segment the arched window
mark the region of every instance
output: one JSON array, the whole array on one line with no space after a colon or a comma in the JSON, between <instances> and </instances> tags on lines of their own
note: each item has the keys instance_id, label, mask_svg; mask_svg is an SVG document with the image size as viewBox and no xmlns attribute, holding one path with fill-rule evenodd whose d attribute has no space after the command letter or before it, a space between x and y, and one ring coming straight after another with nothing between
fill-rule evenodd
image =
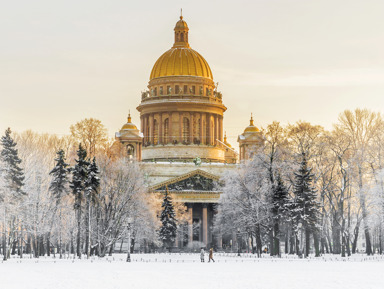
<instances>
[{"instance_id":1,"label":"arched window","mask_svg":"<svg viewBox=\"0 0 384 289\"><path fill-rule=\"evenodd\" d=\"M167 144L169 141L169 118L168 118L164 120L164 144Z\"/></svg>"},{"instance_id":2,"label":"arched window","mask_svg":"<svg viewBox=\"0 0 384 289\"><path fill-rule=\"evenodd\" d=\"M189 142L190 130L190 126L189 119L185 117L184 116L183 123L182 138L183 142Z\"/></svg>"},{"instance_id":3,"label":"arched window","mask_svg":"<svg viewBox=\"0 0 384 289\"><path fill-rule=\"evenodd\" d=\"M159 129L157 120L155 118L154 123L154 136L153 141L154 143L152 144L157 145L158 143L159 133Z\"/></svg>"},{"instance_id":4,"label":"arched window","mask_svg":"<svg viewBox=\"0 0 384 289\"><path fill-rule=\"evenodd\" d=\"M184 35L182 32L180 35L180 41L183 42L184 40Z\"/></svg>"},{"instance_id":5,"label":"arched window","mask_svg":"<svg viewBox=\"0 0 384 289\"><path fill-rule=\"evenodd\" d=\"M128 144L126 148L127 150L127 154L130 159L132 159L134 155L134 146L130 144L129 145Z\"/></svg>"}]
</instances>

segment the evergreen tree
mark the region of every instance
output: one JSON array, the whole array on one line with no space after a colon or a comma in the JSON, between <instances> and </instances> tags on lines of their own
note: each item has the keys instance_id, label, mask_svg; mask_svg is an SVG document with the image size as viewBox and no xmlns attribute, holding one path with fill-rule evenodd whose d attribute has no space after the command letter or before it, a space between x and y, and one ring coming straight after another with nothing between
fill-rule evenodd
<instances>
[{"instance_id":1,"label":"evergreen tree","mask_svg":"<svg viewBox=\"0 0 384 289\"><path fill-rule=\"evenodd\" d=\"M177 225L177 221L175 217L175 213L174 208L171 197L168 193L168 188L166 188L166 191L163 200L162 207L162 211L160 219L162 224L159 234L164 246L169 248L170 250L173 245L175 241L176 237Z\"/></svg>"},{"instance_id":2,"label":"evergreen tree","mask_svg":"<svg viewBox=\"0 0 384 289\"><path fill-rule=\"evenodd\" d=\"M273 230L274 242L273 246L274 252L270 252L274 255L280 255L280 226L282 222L286 219L287 215L287 205L289 202L288 191L284 184L280 174L278 174L276 179L276 183L273 187L272 206Z\"/></svg>"},{"instance_id":3,"label":"evergreen tree","mask_svg":"<svg viewBox=\"0 0 384 289\"><path fill-rule=\"evenodd\" d=\"M3 235L2 245L3 251L3 260L7 260L8 253L7 250L7 206L15 201L16 199L25 194L22 189L24 178L24 173L22 168L20 168L21 159L18 156L18 151L16 148L17 143L12 139L11 134L11 129L9 128L5 131L5 135L1 139L1 143L3 148L0 155L1 164L0 171L0 175L4 181L4 189L0 195L0 202L3 202Z\"/></svg>"},{"instance_id":4,"label":"evergreen tree","mask_svg":"<svg viewBox=\"0 0 384 289\"><path fill-rule=\"evenodd\" d=\"M295 173L294 194L295 196L293 212L296 225L301 223L304 228L305 232L305 257L308 257L309 253L310 245L310 235L313 234L316 252L316 256L319 256L318 240L317 235L317 225L320 213L319 210L319 203L316 201L317 197L316 191L312 184L314 174L311 173L312 169L308 167L307 160L304 152L302 155L302 159L299 170Z\"/></svg>"},{"instance_id":5,"label":"evergreen tree","mask_svg":"<svg viewBox=\"0 0 384 289\"><path fill-rule=\"evenodd\" d=\"M97 200L97 194L100 186L99 171L96 161L95 156L91 162L88 167L88 175L87 179L85 183L86 208L86 249L87 259L90 255L90 235L91 227L90 229L91 222L90 218L91 214L91 203L95 203Z\"/></svg>"},{"instance_id":6,"label":"evergreen tree","mask_svg":"<svg viewBox=\"0 0 384 289\"><path fill-rule=\"evenodd\" d=\"M55 159L56 163L55 167L52 169L50 173L53 177L49 188L55 200L55 204L54 211L52 217L51 227L52 229L54 219L57 211L60 206L62 198L63 198L67 191L68 182L69 164L66 163L65 154L62 149L57 152L57 158ZM59 229L60 229L59 236L59 250L60 258L62 258L62 245L61 222L61 207L59 213L59 222L60 220ZM47 247L48 257L50 254L50 249L49 251L50 241L50 232L48 232L47 239Z\"/></svg>"},{"instance_id":7,"label":"evergreen tree","mask_svg":"<svg viewBox=\"0 0 384 289\"><path fill-rule=\"evenodd\" d=\"M16 148L17 143L11 138L11 129L9 128L5 131L5 135L1 139L1 143L3 148L1 152L2 168L2 174L6 182L6 186L12 194L16 196L26 194L22 190L23 183L24 179L24 175L23 170L20 166L21 160L18 156L18 151Z\"/></svg>"},{"instance_id":8,"label":"evergreen tree","mask_svg":"<svg viewBox=\"0 0 384 289\"><path fill-rule=\"evenodd\" d=\"M56 166L51 170L50 174L53 178L50 184L49 188L53 195L55 199L57 206L58 206L62 198L66 191L68 182L69 164L65 162L65 160L66 162L65 153L62 149L57 152L57 158L55 158Z\"/></svg>"},{"instance_id":9,"label":"evergreen tree","mask_svg":"<svg viewBox=\"0 0 384 289\"><path fill-rule=\"evenodd\" d=\"M77 215L77 227L76 248L77 256L81 259L81 215L83 194L86 187L86 183L88 176L88 169L89 163L86 158L87 154L86 150L79 143L79 148L77 154L78 159L75 160L76 164L72 170L72 181L70 186L75 197L75 201L74 208Z\"/></svg>"}]
</instances>

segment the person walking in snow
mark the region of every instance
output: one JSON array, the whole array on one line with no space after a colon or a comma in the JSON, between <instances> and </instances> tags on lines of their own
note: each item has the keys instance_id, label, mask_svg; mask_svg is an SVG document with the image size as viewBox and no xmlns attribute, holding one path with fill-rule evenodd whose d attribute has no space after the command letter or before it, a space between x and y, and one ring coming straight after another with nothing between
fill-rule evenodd
<instances>
[{"instance_id":1,"label":"person walking in snow","mask_svg":"<svg viewBox=\"0 0 384 289\"><path fill-rule=\"evenodd\" d=\"M200 256L201 262L205 262L204 258L205 256L204 257L205 253L203 248L201 248Z\"/></svg>"},{"instance_id":2,"label":"person walking in snow","mask_svg":"<svg viewBox=\"0 0 384 289\"><path fill-rule=\"evenodd\" d=\"M210 248L209 253L209 261L208 261L209 263L211 259L214 263L215 262L213 258L213 248Z\"/></svg>"}]
</instances>

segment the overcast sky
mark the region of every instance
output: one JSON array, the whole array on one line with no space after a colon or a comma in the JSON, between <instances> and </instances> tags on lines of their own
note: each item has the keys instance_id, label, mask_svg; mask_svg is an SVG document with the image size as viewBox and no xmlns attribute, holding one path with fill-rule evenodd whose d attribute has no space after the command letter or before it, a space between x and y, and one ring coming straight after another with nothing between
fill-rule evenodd
<instances>
[{"instance_id":1,"label":"overcast sky","mask_svg":"<svg viewBox=\"0 0 384 289\"><path fill-rule=\"evenodd\" d=\"M265 126L275 120L285 124L303 120L322 125L329 130L344 109L367 108L384 113L384 0L315 0L188 1L64 0L15 0L2 3L0 10L0 124L1 136L7 126L18 132L28 129L41 132L68 134L70 125L87 117L99 118L105 125L111 136L124 124L130 108L135 123L139 126L139 115L135 108L139 105L141 91L146 89L152 67L158 57L173 45L173 27L178 20L181 7L189 29L189 44L208 61L228 109L224 117L224 127L232 144L236 146L236 138L249 123L250 112L253 112L256 126Z\"/></svg>"}]
</instances>

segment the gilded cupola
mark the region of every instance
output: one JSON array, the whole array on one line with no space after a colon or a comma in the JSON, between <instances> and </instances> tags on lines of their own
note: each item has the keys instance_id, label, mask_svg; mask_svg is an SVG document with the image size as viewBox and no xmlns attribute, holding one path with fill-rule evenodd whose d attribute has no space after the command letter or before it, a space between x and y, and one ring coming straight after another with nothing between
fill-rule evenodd
<instances>
[{"instance_id":1,"label":"gilded cupola","mask_svg":"<svg viewBox=\"0 0 384 289\"><path fill-rule=\"evenodd\" d=\"M259 130L254 124L253 117L251 113L250 125L249 126L245 128L244 133L251 132L259 132Z\"/></svg>"},{"instance_id":2,"label":"gilded cupola","mask_svg":"<svg viewBox=\"0 0 384 289\"><path fill-rule=\"evenodd\" d=\"M187 23L184 21L182 16L180 16L180 20L176 24L174 30L174 43L171 49L167 51L162 55L159 58L154 65L150 76L150 80L161 77L174 76L196 76L206 78L213 80L212 72L206 60L196 51L190 48L188 40L188 33L189 29Z\"/></svg>"}]
</instances>

